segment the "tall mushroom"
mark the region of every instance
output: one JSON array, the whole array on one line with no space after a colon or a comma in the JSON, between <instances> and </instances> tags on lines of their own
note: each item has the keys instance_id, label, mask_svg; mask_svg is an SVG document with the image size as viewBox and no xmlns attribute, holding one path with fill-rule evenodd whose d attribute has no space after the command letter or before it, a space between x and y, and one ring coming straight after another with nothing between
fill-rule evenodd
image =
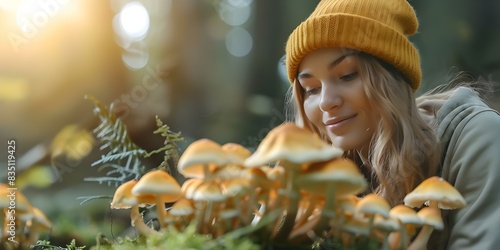
<instances>
[{"instance_id":1,"label":"tall mushroom","mask_svg":"<svg viewBox=\"0 0 500 250\"><path fill-rule=\"evenodd\" d=\"M429 206L437 215L441 216L441 212L440 209L446 209L446 210L463 208L466 204L466 202L461 194L452 185L442 178L434 176L425 180L411 192L405 196L404 201L405 205L412 207L420 207L425 204ZM419 242L427 242L430 236L429 227L425 227L425 230L421 230L417 238L419 238Z\"/></svg>"},{"instance_id":2,"label":"tall mushroom","mask_svg":"<svg viewBox=\"0 0 500 250\"><path fill-rule=\"evenodd\" d=\"M286 240L293 226L297 212L300 195L298 187L295 183L296 177L300 170L302 164L315 162L324 161L340 156L342 151L326 143L316 134L308 130L289 122L285 122L277 127L270 131L262 141L255 152L245 161L244 165L248 167L259 167L266 164L279 162L280 165L284 167L286 179L286 189L284 193L288 198L289 202L286 211L286 215L281 227L275 237L276 241L282 241Z\"/></svg>"},{"instance_id":3,"label":"tall mushroom","mask_svg":"<svg viewBox=\"0 0 500 250\"><path fill-rule=\"evenodd\" d=\"M416 207L420 207L425 204L428 204L429 207L437 209L456 209L464 207L466 203L462 195L450 184L442 178L434 176L425 180L419 185L411 192L405 196L404 201L405 205L415 208ZM441 212L438 210L439 214Z\"/></svg>"},{"instance_id":4,"label":"tall mushroom","mask_svg":"<svg viewBox=\"0 0 500 250\"><path fill-rule=\"evenodd\" d=\"M156 204L159 222L160 226L166 227L165 220L166 218L165 203L170 202L174 202L182 197L181 187L177 181L171 175L166 172L162 170L153 170L143 175L139 181L135 185L132 189L132 193L135 195L154 195Z\"/></svg>"}]
</instances>

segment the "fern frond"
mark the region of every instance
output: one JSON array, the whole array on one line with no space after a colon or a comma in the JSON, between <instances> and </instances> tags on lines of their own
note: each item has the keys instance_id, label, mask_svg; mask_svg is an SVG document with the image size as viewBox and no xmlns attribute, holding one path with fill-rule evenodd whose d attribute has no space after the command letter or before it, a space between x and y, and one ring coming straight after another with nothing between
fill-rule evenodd
<instances>
[{"instance_id":1,"label":"fern frond","mask_svg":"<svg viewBox=\"0 0 500 250\"><path fill-rule=\"evenodd\" d=\"M100 119L100 123L93 131L96 137L102 145L98 148L102 151L107 150L105 154L101 155L100 159L90 165L93 166L105 164L99 169L112 167L111 171L106 172L106 176L102 177L93 177L85 178L86 181L93 181L118 186L129 180L140 178L145 172L145 168L141 162L141 158L147 155L147 151L136 145L130 138L125 124L117 117L113 111L113 103L108 107L92 96L85 97L94 103L94 114Z\"/></svg>"},{"instance_id":2,"label":"fern frond","mask_svg":"<svg viewBox=\"0 0 500 250\"><path fill-rule=\"evenodd\" d=\"M174 133L176 132L171 131L169 126L165 124L160 120L158 116L155 116L157 128L153 133L155 134L159 134L166 139L164 141L164 146L158 149L152 151L146 154L145 157L148 157L152 155L157 153L164 152L164 159L158 168L167 171L169 174L173 174L171 168L176 169L177 164L179 157L179 149L176 143L185 140L181 136L180 132ZM172 165L169 164L170 160L172 163Z\"/></svg>"}]
</instances>

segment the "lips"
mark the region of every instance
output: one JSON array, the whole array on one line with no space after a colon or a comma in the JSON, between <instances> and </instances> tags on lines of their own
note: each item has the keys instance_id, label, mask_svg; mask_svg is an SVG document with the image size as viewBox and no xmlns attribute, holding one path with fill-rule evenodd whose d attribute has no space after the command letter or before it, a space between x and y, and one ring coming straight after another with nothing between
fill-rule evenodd
<instances>
[{"instance_id":1,"label":"lips","mask_svg":"<svg viewBox=\"0 0 500 250\"><path fill-rule=\"evenodd\" d=\"M356 116L357 115L351 115L347 116L338 117L331 119L327 120L324 124L327 126L331 126L333 127L338 126L348 121Z\"/></svg>"}]
</instances>

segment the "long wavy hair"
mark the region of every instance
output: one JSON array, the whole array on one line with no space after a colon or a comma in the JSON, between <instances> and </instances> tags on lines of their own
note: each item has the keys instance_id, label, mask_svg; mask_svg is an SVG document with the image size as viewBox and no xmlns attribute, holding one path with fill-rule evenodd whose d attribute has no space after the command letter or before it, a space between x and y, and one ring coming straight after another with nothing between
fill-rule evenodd
<instances>
[{"instance_id":1,"label":"long wavy hair","mask_svg":"<svg viewBox=\"0 0 500 250\"><path fill-rule=\"evenodd\" d=\"M360 155L353 150L349 150L344 153L344 157L349 158L357 162L370 184L368 192L373 192L387 199L392 206L402 203L405 195L410 192L425 179L438 173L440 161L440 150L439 143L434 131L419 113L415 100L415 96L407 79L390 65L370 55L360 52L355 54L358 58L359 74L364 84L364 91L379 119L378 125L369 146L369 154L368 159L362 159ZM303 105L304 101L303 90L297 81L292 84L288 92L287 105L287 121L293 121L300 126L310 129L320 135L325 141L330 142L329 138L310 122L306 118Z\"/></svg>"}]
</instances>

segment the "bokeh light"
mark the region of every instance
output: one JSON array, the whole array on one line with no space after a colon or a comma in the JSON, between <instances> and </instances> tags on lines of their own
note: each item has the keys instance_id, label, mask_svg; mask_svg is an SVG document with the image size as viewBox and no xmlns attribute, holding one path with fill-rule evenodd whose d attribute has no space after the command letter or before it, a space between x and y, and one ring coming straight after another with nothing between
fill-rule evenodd
<instances>
[{"instance_id":1,"label":"bokeh light","mask_svg":"<svg viewBox=\"0 0 500 250\"><path fill-rule=\"evenodd\" d=\"M125 36L131 40L140 40L145 37L148 31L150 23L149 15L145 7L139 2L132 2L125 5L122 9L118 15L119 22L121 34Z\"/></svg>"},{"instance_id":2,"label":"bokeh light","mask_svg":"<svg viewBox=\"0 0 500 250\"><path fill-rule=\"evenodd\" d=\"M245 56L252 50L253 42L252 36L250 34L247 30L241 27L234 27L226 34L226 48L233 56L237 57L241 57Z\"/></svg>"}]
</instances>

